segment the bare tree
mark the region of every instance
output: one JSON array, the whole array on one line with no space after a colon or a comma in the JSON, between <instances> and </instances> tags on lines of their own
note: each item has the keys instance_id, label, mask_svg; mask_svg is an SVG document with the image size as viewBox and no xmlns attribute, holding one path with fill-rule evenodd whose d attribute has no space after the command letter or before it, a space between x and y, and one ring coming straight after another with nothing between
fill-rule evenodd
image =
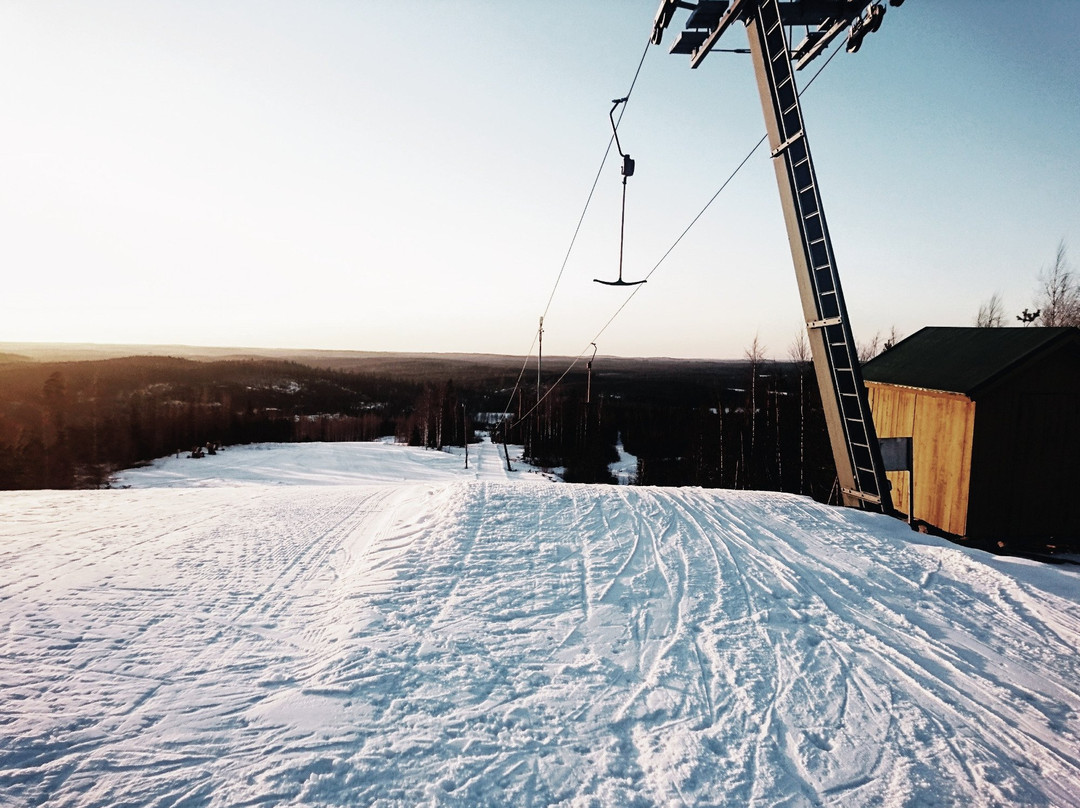
<instances>
[{"instance_id":1,"label":"bare tree","mask_svg":"<svg viewBox=\"0 0 1080 808\"><path fill-rule=\"evenodd\" d=\"M1003 326L1004 322L1004 308L1002 296L999 292L994 292L989 299L980 305L975 321L975 326L981 328L998 328Z\"/></svg>"},{"instance_id":2,"label":"bare tree","mask_svg":"<svg viewBox=\"0 0 1080 808\"><path fill-rule=\"evenodd\" d=\"M868 341L857 342L856 347L858 360L860 364L864 364L879 354L882 349L882 339L880 330Z\"/></svg>"},{"instance_id":3,"label":"bare tree","mask_svg":"<svg viewBox=\"0 0 1080 808\"><path fill-rule=\"evenodd\" d=\"M749 463L746 467L747 473L747 481L751 487L754 483L754 467L756 448L756 426L758 413L757 404L757 392L760 370L766 359L766 347L761 341L759 335L755 334L752 342L745 351L745 356L750 364L751 375L750 384L750 452Z\"/></svg>"},{"instance_id":4,"label":"bare tree","mask_svg":"<svg viewBox=\"0 0 1080 808\"><path fill-rule=\"evenodd\" d=\"M750 364L751 374L750 394L751 398L751 453L753 453L755 444L755 426L757 409L756 404L756 392L760 368L766 358L766 346L761 343L759 335L755 334L752 342L745 351L745 355Z\"/></svg>"},{"instance_id":5,"label":"bare tree","mask_svg":"<svg viewBox=\"0 0 1080 808\"><path fill-rule=\"evenodd\" d=\"M788 354L791 361L801 370L805 370L811 361L811 353L809 343L805 331L799 329L789 346Z\"/></svg>"},{"instance_id":6,"label":"bare tree","mask_svg":"<svg viewBox=\"0 0 1080 808\"><path fill-rule=\"evenodd\" d=\"M799 484L798 493L805 494L804 479L805 457L805 379L811 364L811 352L805 331L800 329L793 340L789 347L789 357L793 363L798 376L799 388Z\"/></svg>"},{"instance_id":7,"label":"bare tree","mask_svg":"<svg viewBox=\"0 0 1080 808\"><path fill-rule=\"evenodd\" d=\"M1066 326L1080 326L1080 280L1074 275L1067 260L1065 243L1063 239L1059 244L1053 266L1048 270L1040 272L1036 303L1041 313L1042 324L1047 327Z\"/></svg>"}]
</instances>

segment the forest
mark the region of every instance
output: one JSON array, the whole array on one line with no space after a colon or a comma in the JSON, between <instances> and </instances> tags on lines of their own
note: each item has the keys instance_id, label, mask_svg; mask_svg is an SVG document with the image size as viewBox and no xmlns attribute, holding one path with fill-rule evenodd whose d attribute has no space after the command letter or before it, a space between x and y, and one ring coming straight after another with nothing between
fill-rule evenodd
<instances>
[{"instance_id":1,"label":"forest","mask_svg":"<svg viewBox=\"0 0 1080 808\"><path fill-rule=\"evenodd\" d=\"M756 354L740 361L599 358L591 369L580 363L564 374L570 360L547 359L540 374L534 359L524 364L512 357L439 355L324 357L200 359L160 356L131 356L75 361L40 361L16 355L0 355L0 489L81 488L109 487L113 472L171 454L199 454L198 449L268 441L367 441L393 435L398 441L435 450L476 441L480 432L489 432L494 440L523 445L528 461L560 472L570 482L612 482L607 465L617 459L616 444L638 458L638 485L688 485L797 492L828 500L835 474L814 377L807 362L769 361Z\"/></svg>"}]
</instances>

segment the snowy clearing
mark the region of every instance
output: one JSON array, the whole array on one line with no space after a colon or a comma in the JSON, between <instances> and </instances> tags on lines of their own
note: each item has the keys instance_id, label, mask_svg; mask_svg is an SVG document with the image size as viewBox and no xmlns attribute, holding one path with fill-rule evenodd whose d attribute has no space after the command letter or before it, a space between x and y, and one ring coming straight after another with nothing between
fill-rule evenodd
<instances>
[{"instance_id":1,"label":"snowy clearing","mask_svg":"<svg viewBox=\"0 0 1080 808\"><path fill-rule=\"evenodd\" d=\"M967 550L910 532L893 519L823 506L792 495L705 490L551 484L534 472L507 473L488 444L465 472L461 456L376 444L300 444L238 448L202 460L172 459L122 475L130 490L0 493L0 803L6 806L221 805L286 804L350 806L1080 805L1080 609L1076 571Z\"/></svg>"}]
</instances>

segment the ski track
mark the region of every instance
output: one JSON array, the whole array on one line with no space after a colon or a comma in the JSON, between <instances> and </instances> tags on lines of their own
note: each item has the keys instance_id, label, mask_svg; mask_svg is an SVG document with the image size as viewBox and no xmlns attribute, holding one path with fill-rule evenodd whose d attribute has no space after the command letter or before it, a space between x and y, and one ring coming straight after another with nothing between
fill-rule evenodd
<instances>
[{"instance_id":1,"label":"ski track","mask_svg":"<svg viewBox=\"0 0 1080 808\"><path fill-rule=\"evenodd\" d=\"M0 803L13 806L216 805L833 806L1080 805L1079 605L1033 585L989 557L909 534L891 520L777 494L504 482L496 479L497 453L463 479L362 485L213 488L0 495ZM1061 569L1067 589L1080 577Z\"/></svg>"}]
</instances>

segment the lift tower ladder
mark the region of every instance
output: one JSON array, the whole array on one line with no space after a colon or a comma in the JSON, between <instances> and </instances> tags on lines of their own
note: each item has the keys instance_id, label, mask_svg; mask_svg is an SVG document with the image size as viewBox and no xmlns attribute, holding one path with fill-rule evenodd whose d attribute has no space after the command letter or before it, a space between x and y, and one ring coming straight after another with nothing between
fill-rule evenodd
<instances>
[{"instance_id":1,"label":"lift tower ladder","mask_svg":"<svg viewBox=\"0 0 1080 808\"><path fill-rule=\"evenodd\" d=\"M691 15L687 25L706 25L708 30L686 30L672 48L672 53L689 53L695 69L729 25L737 19L745 22L768 134L815 370L844 504L889 513L892 509L889 487L870 410L804 126L785 25L817 25L820 29L798 49L813 54L800 60L800 66L824 49L824 45L854 20L858 21L867 1L825 3L820 0L792 0L783 4L786 20L778 0L736 0L732 3L702 1ZM686 5L665 0L658 15L653 40L657 43L674 7Z\"/></svg>"}]
</instances>

